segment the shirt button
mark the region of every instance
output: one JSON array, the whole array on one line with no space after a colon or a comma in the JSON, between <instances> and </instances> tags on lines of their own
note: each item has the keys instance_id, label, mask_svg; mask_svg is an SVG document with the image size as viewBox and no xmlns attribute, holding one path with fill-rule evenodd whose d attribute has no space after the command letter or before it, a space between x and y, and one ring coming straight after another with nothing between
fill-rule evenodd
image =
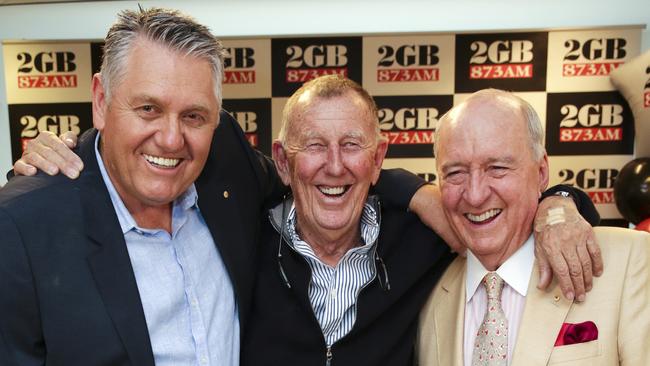
<instances>
[{"instance_id":1,"label":"shirt button","mask_svg":"<svg viewBox=\"0 0 650 366\"><path fill-rule=\"evenodd\" d=\"M202 357L200 361L202 365L203 363L204 365L207 364L208 361L206 357Z\"/></svg>"},{"instance_id":2,"label":"shirt button","mask_svg":"<svg viewBox=\"0 0 650 366\"><path fill-rule=\"evenodd\" d=\"M195 299L191 301L192 306L197 307L198 305L198 301Z\"/></svg>"},{"instance_id":3,"label":"shirt button","mask_svg":"<svg viewBox=\"0 0 650 366\"><path fill-rule=\"evenodd\" d=\"M332 288L334 289L331 289L330 295L334 300L336 297L336 288Z\"/></svg>"}]
</instances>

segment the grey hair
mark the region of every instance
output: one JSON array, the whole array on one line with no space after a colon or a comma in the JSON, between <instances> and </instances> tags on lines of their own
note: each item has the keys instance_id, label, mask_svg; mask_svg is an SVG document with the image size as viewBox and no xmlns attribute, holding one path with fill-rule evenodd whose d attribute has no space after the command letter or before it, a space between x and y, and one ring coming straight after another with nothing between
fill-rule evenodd
<instances>
[{"instance_id":1,"label":"grey hair","mask_svg":"<svg viewBox=\"0 0 650 366\"><path fill-rule=\"evenodd\" d=\"M220 106L221 105L222 95L221 87L223 76L223 67L224 49L221 43L210 31L207 27L200 24L191 18L175 10L159 8L141 9L137 11L131 10L125 10L119 13L117 21L110 28L105 39L103 58L101 69L101 79L107 102L110 102L111 89L122 80L129 52L138 39L143 38L167 47L186 56L190 56L206 60L211 65L215 88L215 95Z\"/></svg>"},{"instance_id":2,"label":"grey hair","mask_svg":"<svg viewBox=\"0 0 650 366\"><path fill-rule=\"evenodd\" d=\"M438 141L440 128L441 124L448 120L452 120L457 117L461 110L467 106L471 102L479 100L492 100L502 104L513 106L519 110L527 125L529 140L529 145L531 149L533 160L540 161L543 157L545 153L544 140L544 133L540 119L537 113L530 103L510 92L497 89L490 88L478 91L473 94L467 99L451 109L440 118L438 125L434 134L434 155L438 157L438 144L435 142Z\"/></svg>"},{"instance_id":3,"label":"grey hair","mask_svg":"<svg viewBox=\"0 0 650 366\"><path fill-rule=\"evenodd\" d=\"M377 142L383 138L380 131L376 103L370 94L356 82L345 77L336 74L318 77L302 85L289 99L285 105L282 113L281 128L277 139L284 145L286 141L288 131L298 117L296 114L296 107L302 96L308 92L315 98L328 99L340 96L350 91L359 95L366 105L367 111L370 115L374 123Z\"/></svg>"}]
</instances>

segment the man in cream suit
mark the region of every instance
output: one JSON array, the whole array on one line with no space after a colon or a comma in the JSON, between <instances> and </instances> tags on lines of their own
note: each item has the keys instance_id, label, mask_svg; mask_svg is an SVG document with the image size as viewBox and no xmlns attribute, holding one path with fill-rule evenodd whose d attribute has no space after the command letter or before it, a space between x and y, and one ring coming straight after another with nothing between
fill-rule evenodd
<instances>
[{"instance_id":1,"label":"man in cream suit","mask_svg":"<svg viewBox=\"0 0 650 366\"><path fill-rule=\"evenodd\" d=\"M533 253L533 230L548 225L571 225L574 218L559 209L537 223L533 223L538 197L548 184L548 162L543 143L543 131L537 115L529 104L510 93L492 89L478 92L442 116L436 131L436 161L441 187L444 210L455 231L469 250L467 258L457 257L438 283L422 311L417 345L419 365L590 365L650 365L650 234L617 228L596 228L596 238L600 245L606 268L602 277L594 279L594 287L584 303L572 302L562 297L556 283L543 292L531 283L531 273L537 269Z\"/></svg>"}]
</instances>

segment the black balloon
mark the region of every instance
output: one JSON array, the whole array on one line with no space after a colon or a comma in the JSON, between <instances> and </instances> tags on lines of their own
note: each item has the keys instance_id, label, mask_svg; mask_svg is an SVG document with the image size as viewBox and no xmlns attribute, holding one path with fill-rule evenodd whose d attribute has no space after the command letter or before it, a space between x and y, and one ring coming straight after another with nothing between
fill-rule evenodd
<instances>
[{"instance_id":1,"label":"black balloon","mask_svg":"<svg viewBox=\"0 0 650 366\"><path fill-rule=\"evenodd\" d=\"M624 218L636 225L645 219L650 218L650 158L638 158L627 163L620 171L614 183L614 196L617 208Z\"/></svg>"}]
</instances>

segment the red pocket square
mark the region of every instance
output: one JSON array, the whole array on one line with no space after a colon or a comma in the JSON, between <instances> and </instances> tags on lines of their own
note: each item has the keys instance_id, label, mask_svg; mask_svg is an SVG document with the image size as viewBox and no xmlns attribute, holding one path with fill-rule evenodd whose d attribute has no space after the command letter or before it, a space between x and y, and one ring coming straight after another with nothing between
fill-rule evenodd
<instances>
[{"instance_id":1,"label":"red pocket square","mask_svg":"<svg viewBox=\"0 0 650 366\"><path fill-rule=\"evenodd\" d=\"M598 329L593 321L587 321L586 322L574 324L570 323L563 323L555 343L554 347L588 342L598 339Z\"/></svg>"}]
</instances>

